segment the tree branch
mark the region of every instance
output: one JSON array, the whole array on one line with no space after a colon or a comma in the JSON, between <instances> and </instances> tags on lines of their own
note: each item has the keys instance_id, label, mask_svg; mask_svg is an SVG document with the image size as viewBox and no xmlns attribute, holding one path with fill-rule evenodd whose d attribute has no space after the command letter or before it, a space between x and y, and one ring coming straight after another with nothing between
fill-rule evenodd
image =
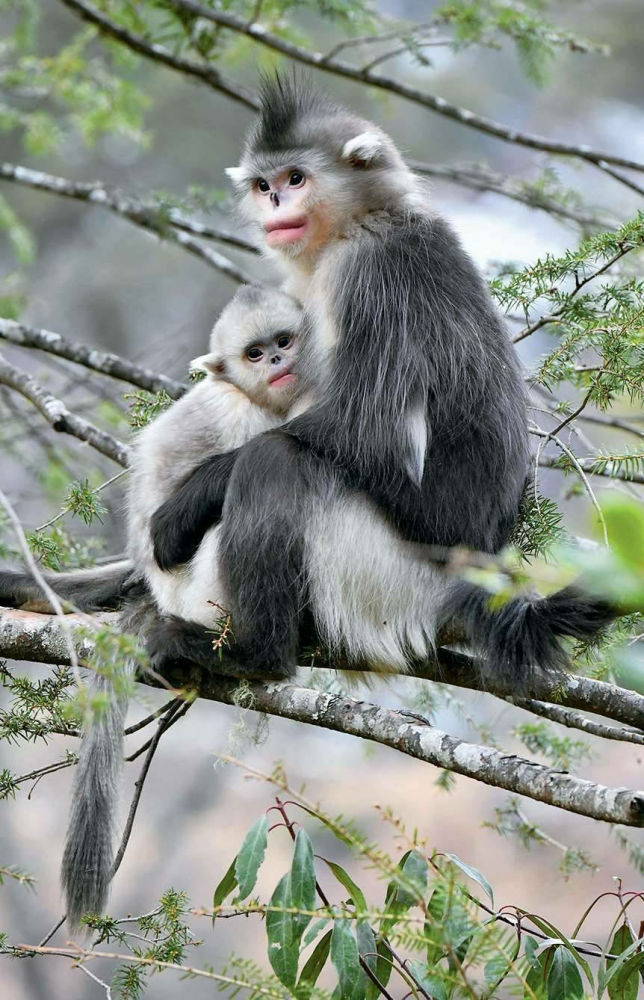
<instances>
[{"instance_id":1,"label":"tree branch","mask_svg":"<svg viewBox=\"0 0 644 1000\"><path fill-rule=\"evenodd\" d=\"M612 222L607 215L602 216L588 213L579 208L566 205L523 183L503 174L497 173L479 164L457 165L441 165L412 160L407 163L416 172L424 176L441 178L472 190L493 193L528 206L576 223L584 227L601 228L611 226Z\"/></svg>"},{"instance_id":2,"label":"tree branch","mask_svg":"<svg viewBox=\"0 0 644 1000\"><path fill-rule=\"evenodd\" d=\"M188 12L247 37L302 64L339 76L354 80L400 96L469 127L493 136L504 141L556 154L576 157L593 164L608 164L644 172L644 163L632 160L585 145L575 145L510 128L394 79L357 68L350 64L307 49L281 38L267 30L261 24L251 23L237 15L212 9L192 0L167 0L167 5L175 10ZM78 0L63 0L68 6L77 5Z\"/></svg>"},{"instance_id":3,"label":"tree branch","mask_svg":"<svg viewBox=\"0 0 644 1000\"><path fill-rule=\"evenodd\" d=\"M164 391L173 399L179 399L187 390L188 386L180 382L128 361L115 354L102 352L68 340L59 334L45 329L34 328L12 320L0 318L0 338L21 347L38 349L136 386L150 392L159 392Z\"/></svg>"},{"instance_id":4,"label":"tree branch","mask_svg":"<svg viewBox=\"0 0 644 1000\"><path fill-rule=\"evenodd\" d=\"M146 58L201 81L213 89L253 110L258 108L257 99L247 88L221 73L218 69L176 56L161 45L149 43L108 19L104 14L82 0L60 0L66 7L80 18L96 27L100 33L112 38Z\"/></svg>"},{"instance_id":5,"label":"tree branch","mask_svg":"<svg viewBox=\"0 0 644 1000\"><path fill-rule=\"evenodd\" d=\"M584 473L595 476L600 476L609 479L616 479L631 483L644 484L644 473L629 470L628 473L620 469L610 471L597 469L593 467L597 459L590 457L585 458L577 458L577 463ZM542 454L539 458L539 466L545 468L553 468L559 471L565 471L557 463L559 459L555 456L545 456Z\"/></svg>"},{"instance_id":6,"label":"tree branch","mask_svg":"<svg viewBox=\"0 0 644 1000\"><path fill-rule=\"evenodd\" d=\"M124 467L129 467L131 449L118 439L70 411L63 401L54 396L31 376L12 365L0 353L0 383L18 392L34 404L54 430L69 434L90 445L101 453Z\"/></svg>"},{"instance_id":7,"label":"tree branch","mask_svg":"<svg viewBox=\"0 0 644 1000\"><path fill-rule=\"evenodd\" d=\"M46 173L8 162L0 162L0 178L23 186L79 201L89 202L108 209L147 229L151 229L163 237L167 234L168 224L176 229L204 239L210 239L247 252L258 254L257 247L225 228L202 224L188 218L176 208L164 209L148 200L134 198L100 181L86 182L75 182L63 177ZM197 249L191 250L201 256L208 253L207 249L196 243ZM212 259L205 257L208 262L218 267L216 254ZM189 245L178 241L181 246L192 249Z\"/></svg>"},{"instance_id":8,"label":"tree branch","mask_svg":"<svg viewBox=\"0 0 644 1000\"><path fill-rule=\"evenodd\" d=\"M554 770L526 759L457 739L433 727L422 717L403 711L396 711L365 702L308 689L294 684L254 682L248 686L248 708L369 739L434 765L579 814L613 823L635 826L644 825L644 794L626 789L612 789ZM60 623L50 616L6 609L0 612L0 656L49 663L66 663L70 654L64 644ZM644 697L600 682L571 676L562 693L562 702L614 718L619 721L639 725L644 721ZM466 655L440 650L440 665L429 665L417 675L462 686L475 687L480 684L473 660ZM239 704L239 681L217 676L204 682L199 692L201 697L231 705ZM86 637L80 641L79 655L89 656L91 644ZM507 698L513 693L500 687L489 692ZM154 685L154 679L144 674L140 682ZM539 694L537 685L531 695Z\"/></svg>"}]
</instances>

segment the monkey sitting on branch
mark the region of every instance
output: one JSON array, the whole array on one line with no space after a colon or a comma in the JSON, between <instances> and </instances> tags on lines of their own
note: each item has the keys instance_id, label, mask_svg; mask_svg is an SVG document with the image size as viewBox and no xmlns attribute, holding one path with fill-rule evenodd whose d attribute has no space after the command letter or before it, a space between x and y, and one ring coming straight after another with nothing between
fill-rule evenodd
<instances>
[{"instance_id":1,"label":"monkey sitting on branch","mask_svg":"<svg viewBox=\"0 0 644 1000\"><path fill-rule=\"evenodd\" d=\"M435 211L424 183L408 168L392 140L376 126L357 117L302 80L277 77L263 81L260 116L249 131L240 165L227 171L238 192L240 213L252 226L265 255L276 260L286 277L285 288L303 302L302 364L313 403L306 411L230 453L208 458L151 518L155 555L163 570L188 562L207 530L221 520L218 566L234 625L233 659L250 677L289 678L295 672L303 614L311 616L322 643L351 665L400 670L431 657L438 629L447 622L459 622L472 649L480 654L482 676L501 676L518 690L537 672L554 678L568 661L560 636L591 637L614 616L612 610L571 586L546 598L519 596L494 609L484 588L441 572L431 554L458 546L494 555L508 543L516 523L529 465L525 388L517 355L480 274L446 221ZM217 672L220 668L205 642L195 642L195 624L173 622L156 630L151 644L157 670L179 654Z\"/></svg>"}]
</instances>

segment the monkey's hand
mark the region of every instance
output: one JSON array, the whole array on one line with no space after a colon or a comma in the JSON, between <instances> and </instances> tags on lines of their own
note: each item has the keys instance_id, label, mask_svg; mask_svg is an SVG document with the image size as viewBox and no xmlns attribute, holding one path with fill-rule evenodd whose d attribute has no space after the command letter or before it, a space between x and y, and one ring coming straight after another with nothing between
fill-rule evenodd
<instances>
[{"instance_id":1,"label":"monkey's hand","mask_svg":"<svg viewBox=\"0 0 644 1000\"><path fill-rule=\"evenodd\" d=\"M161 569L166 570L190 560L197 550L206 531L221 520L226 488L237 455L237 451L213 456L200 465L179 488L174 495L157 509L151 518L150 527L155 559Z\"/></svg>"}]
</instances>

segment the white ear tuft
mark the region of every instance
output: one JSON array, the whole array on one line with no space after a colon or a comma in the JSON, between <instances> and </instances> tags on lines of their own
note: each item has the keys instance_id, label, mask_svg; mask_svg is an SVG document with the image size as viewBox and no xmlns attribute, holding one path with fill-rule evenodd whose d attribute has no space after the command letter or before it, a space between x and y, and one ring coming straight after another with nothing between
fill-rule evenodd
<instances>
[{"instance_id":1,"label":"white ear tuft","mask_svg":"<svg viewBox=\"0 0 644 1000\"><path fill-rule=\"evenodd\" d=\"M225 169L225 173L236 187L242 184L246 178L246 172L243 167L236 166L238 167L230 167Z\"/></svg>"},{"instance_id":2,"label":"white ear tuft","mask_svg":"<svg viewBox=\"0 0 644 1000\"><path fill-rule=\"evenodd\" d=\"M383 148L383 142L382 138L379 134L372 132L364 132L346 142L342 151L342 158L348 162L357 166L366 166L371 164L377 159Z\"/></svg>"}]
</instances>

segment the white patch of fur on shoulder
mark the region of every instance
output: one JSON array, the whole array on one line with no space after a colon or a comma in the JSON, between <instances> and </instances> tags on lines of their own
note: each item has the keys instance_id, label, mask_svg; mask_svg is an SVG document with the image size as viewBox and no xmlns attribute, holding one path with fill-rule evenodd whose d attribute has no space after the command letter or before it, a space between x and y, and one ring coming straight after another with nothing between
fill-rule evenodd
<instances>
[{"instance_id":1,"label":"white patch of fur on shoulder","mask_svg":"<svg viewBox=\"0 0 644 1000\"><path fill-rule=\"evenodd\" d=\"M368 164L373 162L378 156L382 150L383 146L383 141L381 136L373 132L364 132L346 142L342 151L342 158L350 162L358 164Z\"/></svg>"}]
</instances>

